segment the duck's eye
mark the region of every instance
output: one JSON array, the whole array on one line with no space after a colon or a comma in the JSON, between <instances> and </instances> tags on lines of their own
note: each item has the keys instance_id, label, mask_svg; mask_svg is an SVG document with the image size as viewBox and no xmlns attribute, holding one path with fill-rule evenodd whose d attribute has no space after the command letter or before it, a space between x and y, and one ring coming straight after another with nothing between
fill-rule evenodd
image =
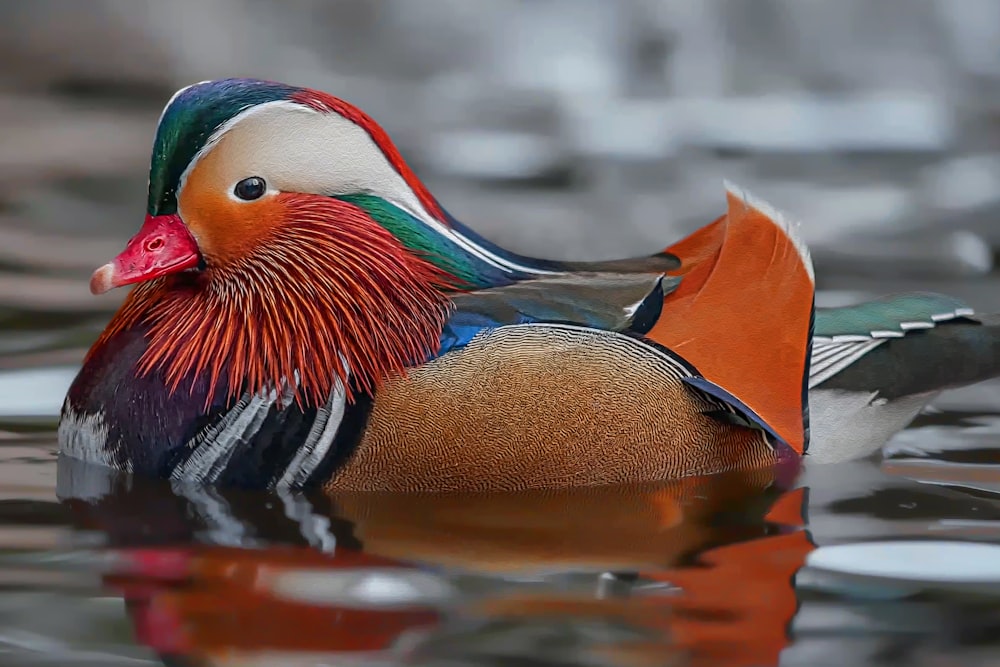
<instances>
[{"instance_id":1,"label":"duck's eye","mask_svg":"<svg viewBox=\"0 0 1000 667\"><path fill-rule=\"evenodd\" d=\"M237 183L234 189L234 194L239 198L243 200L250 201L258 199L265 193L267 186L263 178L254 176L242 180Z\"/></svg>"}]
</instances>

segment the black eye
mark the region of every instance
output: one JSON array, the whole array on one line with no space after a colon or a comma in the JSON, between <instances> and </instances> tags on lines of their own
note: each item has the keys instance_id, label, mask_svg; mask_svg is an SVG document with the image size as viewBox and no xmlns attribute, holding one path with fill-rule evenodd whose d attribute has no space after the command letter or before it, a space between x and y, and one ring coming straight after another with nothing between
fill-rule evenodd
<instances>
[{"instance_id":1,"label":"black eye","mask_svg":"<svg viewBox=\"0 0 1000 667\"><path fill-rule=\"evenodd\" d=\"M262 196L266 190L266 182L262 178L254 176L244 179L237 183L234 189L235 195L241 199L248 201L256 200Z\"/></svg>"}]
</instances>

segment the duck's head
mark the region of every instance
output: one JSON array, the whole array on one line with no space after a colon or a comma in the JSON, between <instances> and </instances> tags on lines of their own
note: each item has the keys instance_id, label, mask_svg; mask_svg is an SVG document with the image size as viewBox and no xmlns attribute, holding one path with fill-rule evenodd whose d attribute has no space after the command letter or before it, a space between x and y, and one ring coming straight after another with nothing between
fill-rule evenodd
<instances>
[{"instance_id":1,"label":"duck's head","mask_svg":"<svg viewBox=\"0 0 1000 667\"><path fill-rule=\"evenodd\" d=\"M142 370L163 366L174 388L189 374L210 374L214 382L224 375L248 378L251 390L301 374L302 389L319 401L335 378L322 369L333 369L342 381L349 375L365 386L434 349L447 300L441 293L483 273L478 261L505 272L504 260L461 233L401 157L386 133L361 110L331 95L274 82L234 79L198 83L174 94L161 115L153 146L146 217L141 229L119 255L92 275L91 290L97 294L119 286L138 284L106 334L137 324L152 328Z\"/></svg>"},{"instance_id":2,"label":"duck's head","mask_svg":"<svg viewBox=\"0 0 1000 667\"><path fill-rule=\"evenodd\" d=\"M180 90L169 101L160 118L152 154L146 219L142 228L118 257L95 272L90 286L95 293L182 271L211 269L237 265L295 224L304 213L334 217L343 214L345 201L374 217L405 245L442 263L456 262L455 247L474 245L453 229L450 218L407 165L385 131L361 110L331 95L279 83L244 79L203 82ZM474 247L483 257L490 259L490 251Z\"/></svg>"}]
</instances>

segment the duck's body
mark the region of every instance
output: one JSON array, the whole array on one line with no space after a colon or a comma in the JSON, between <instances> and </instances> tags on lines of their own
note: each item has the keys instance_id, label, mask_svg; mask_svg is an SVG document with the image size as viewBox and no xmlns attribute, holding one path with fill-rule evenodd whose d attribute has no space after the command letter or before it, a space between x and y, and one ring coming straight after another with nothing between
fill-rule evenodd
<instances>
[{"instance_id":1,"label":"duck's body","mask_svg":"<svg viewBox=\"0 0 1000 667\"><path fill-rule=\"evenodd\" d=\"M675 278L664 273L680 264L672 254L586 266L528 260L484 242L448 216L407 168L384 133L360 111L324 94L264 82L239 80L200 84L176 94L163 113L154 148L147 221L120 256L94 274L93 291L139 282L88 356L65 402L59 437L65 454L134 472L194 482L261 487L322 486L348 490L508 490L636 482L772 465L803 453L808 440L806 391L814 283L808 253L781 216L743 194L730 190L727 213L698 242L698 256Z\"/></svg>"},{"instance_id":2,"label":"duck's body","mask_svg":"<svg viewBox=\"0 0 1000 667\"><path fill-rule=\"evenodd\" d=\"M705 379L680 356L638 337L644 332L630 324L618 331L585 325L546 322L486 327L467 344L409 372L406 378L391 381L375 394L368 425L351 459L329 479L328 488L351 490L502 490L628 483L773 465L785 446L758 427L753 415L741 413L734 401L720 400L695 384ZM505 472L502 476L483 475L484 470Z\"/></svg>"},{"instance_id":3,"label":"duck's body","mask_svg":"<svg viewBox=\"0 0 1000 667\"><path fill-rule=\"evenodd\" d=\"M809 392L810 462L831 463L866 456L878 451L891 437L911 423L942 391L987 380L1000 375L1000 315L979 315L965 302L947 295L925 292L894 294L851 306L816 308L808 385ZM666 269L670 275L683 275L703 260L705 240L712 235L716 221L666 249L659 257L678 259L679 266ZM646 257L618 261L620 272L645 272ZM521 256L521 264L531 267L535 259ZM587 263L578 263L575 270L587 270Z\"/></svg>"}]
</instances>

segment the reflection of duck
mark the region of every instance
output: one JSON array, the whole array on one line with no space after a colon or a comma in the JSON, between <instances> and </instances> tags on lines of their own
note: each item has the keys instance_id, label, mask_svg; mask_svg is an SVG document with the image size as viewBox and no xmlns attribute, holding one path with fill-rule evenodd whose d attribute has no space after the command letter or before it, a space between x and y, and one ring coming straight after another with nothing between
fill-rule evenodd
<instances>
[{"instance_id":1,"label":"reflection of duck","mask_svg":"<svg viewBox=\"0 0 1000 667\"><path fill-rule=\"evenodd\" d=\"M354 536L364 544L366 551L394 558L404 558L472 570L509 574L569 570L628 570L665 567L719 539L727 540L760 530L759 519L774 496L766 492L774 479L770 471L746 471L646 485L487 495L429 494L332 494L338 513L354 525ZM736 514L748 518L746 529L733 522Z\"/></svg>"},{"instance_id":2,"label":"reflection of duck","mask_svg":"<svg viewBox=\"0 0 1000 667\"><path fill-rule=\"evenodd\" d=\"M517 623L525 627L548 624L561 617L619 623L632 628L635 634L615 644L591 647L611 657L616 664L672 664L702 667L766 667L778 664L782 652L790 643L789 627L799 607L794 582L796 574L815 547L804 527L806 489L797 489L780 497L766 516L770 533L733 541L693 554L694 563L682 558L675 566L643 572L641 579L666 582L672 586L666 595L637 593L624 598L600 599L543 593L517 593L495 596L478 603L472 608L498 622ZM438 649L448 652L447 645Z\"/></svg>"},{"instance_id":3,"label":"reflection of duck","mask_svg":"<svg viewBox=\"0 0 1000 667\"><path fill-rule=\"evenodd\" d=\"M746 194L730 188L725 215L703 236L681 279L664 273L678 263L667 253L624 263L650 271L626 273L621 261L578 265L523 259L476 237L445 211L410 170L385 132L362 111L328 94L273 82L243 79L197 83L172 97L160 118L152 153L146 222L119 256L93 274L93 291L137 284L88 354L64 404L60 429L62 451L110 467L195 483L288 488L319 484L335 490L490 491L629 483L763 466L803 453L807 442L805 389L814 294L812 264L793 223Z\"/></svg>"},{"instance_id":4,"label":"reflection of duck","mask_svg":"<svg viewBox=\"0 0 1000 667\"><path fill-rule=\"evenodd\" d=\"M671 631L678 645L692 650L699 658L691 664L749 667L777 664L781 651L790 643L789 626L799 608L793 579L809 554L816 548L804 526L807 501L807 489L797 489L786 494L773 506L766 518L778 528L775 534L708 550L698 557L698 567L668 570L654 575L682 588L682 592L672 604L675 614L671 621Z\"/></svg>"},{"instance_id":5,"label":"reflection of duck","mask_svg":"<svg viewBox=\"0 0 1000 667\"><path fill-rule=\"evenodd\" d=\"M339 549L332 555L301 547L276 547L254 550L215 546L125 550L118 552L114 571L105 578L105 585L124 595L137 640L163 655L191 658L313 653L366 654L390 650L402 634L437 625L443 619L435 597L382 607L366 598L363 591L350 592L351 585L368 578L380 586L395 586L412 589L422 585L436 593L445 586L409 566L348 549ZM302 585L315 587L303 597Z\"/></svg>"},{"instance_id":6,"label":"reflection of duck","mask_svg":"<svg viewBox=\"0 0 1000 667\"><path fill-rule=\"evenodd\" d=\"M514 646L559 628L581 628L579 636L560 650L604 651L623 664L639 664L667 650L702 651L716 644L720 634L696 614L701 597L712 614L725 612L725 602L697 577L684 582L687 594L596 599L594 586L567 585L561 574L595 574L603 570L641 570L649 576L681 581L693 562L710 561L727 587L752 585L736 578L736 562L746 562L756 590L774 600L792 596L790 563L754 565L770 543L777 561L798 556L764 518L780 490L760 471L684 480L656 486L507 496L409 496L339 494L331 498L249 493L147 483L131 485L127 477L61 457L58 495L73 508L80 526L101 531L118 556L106 582L126 595L138 637L161 652L212 661L228 656L271 656L277 664L293 664L293 654L358 655L398 650L405 636L409 652L426 659L456 651L487 652L492 638L512 633ZM758 637L735 631L728 636L749 642L774 641L787 621L770 612L754 616ZM743 602L734 598L735 623L745 623ZM585 631L596 623L608 632ZM769 520L782 521L773 508Z\"/></svg>"}]
</instances>

